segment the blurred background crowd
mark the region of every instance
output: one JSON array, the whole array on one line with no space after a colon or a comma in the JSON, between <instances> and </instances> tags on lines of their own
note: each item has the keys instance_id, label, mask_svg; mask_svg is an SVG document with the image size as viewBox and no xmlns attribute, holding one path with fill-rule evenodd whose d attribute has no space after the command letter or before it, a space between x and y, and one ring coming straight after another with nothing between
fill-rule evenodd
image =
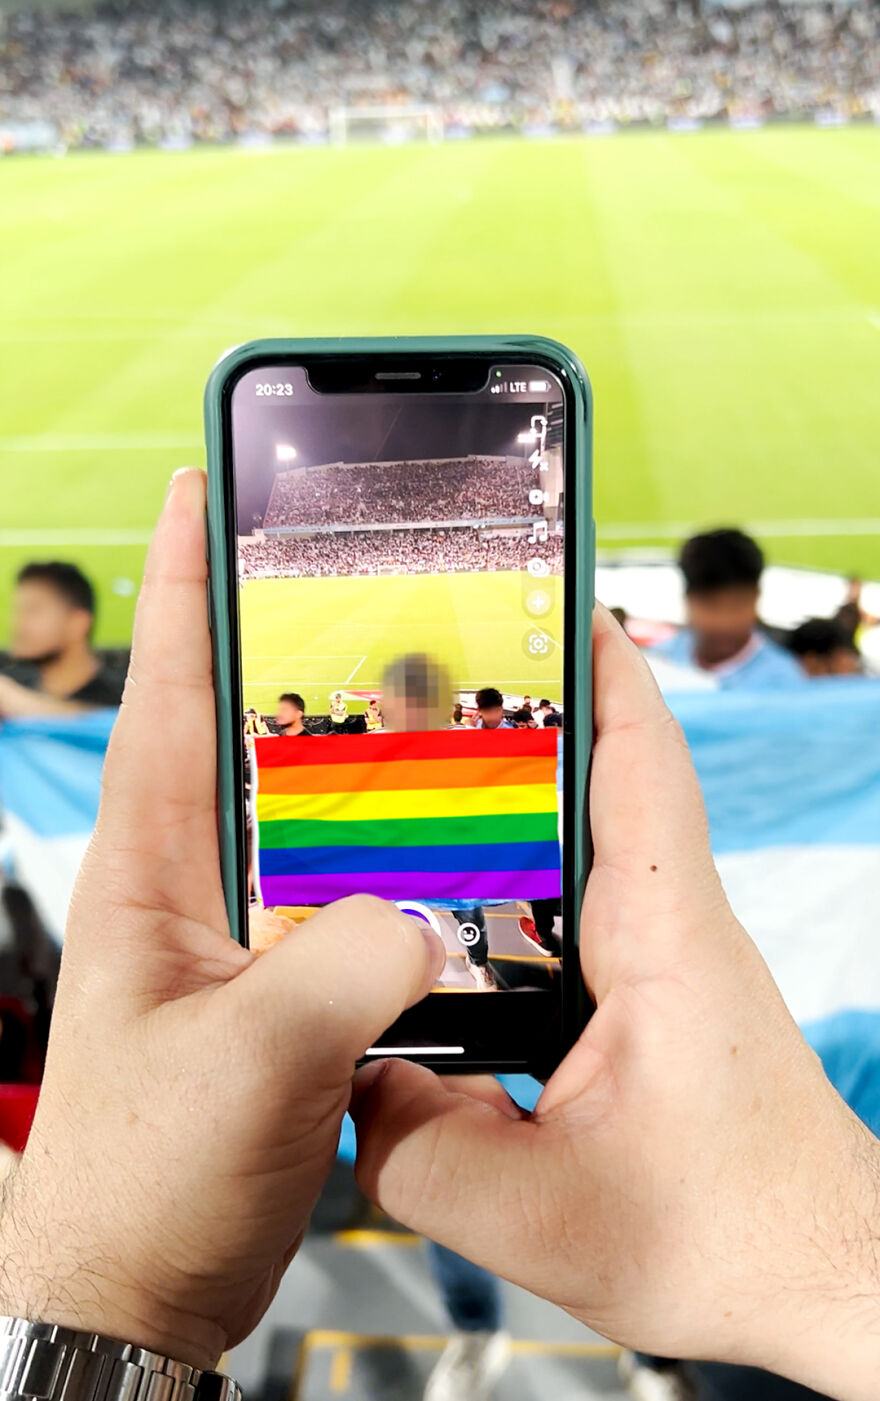
<instances>
[{"instance_id":1,"label":"blurred background crowd","mask_svg":"<svg viewBox=\"0 0 880 1401\"><path fill-rule=\"evenodd\" d=\"M198 398L211 362L231 343L262 335L444 334L523 330L554 334L581 355L595 384L598 592L646 655L690 743L707 806L714 852L726 891L839 1090L875 1130L880 1126L880 981L874 913L880 893L880 501L876 488L880 356L880 2L732 4L676 0L210 0L0 0L0 702L0 1138L20 1148L29 1112L3 1093L40 1083L70 891L96 815L103 754L123 689L135 595L149 532L170 470L202 456ZM529 1401L549 1393L565 1401L629 1394L638 1401L780 1401L804 1394L766 1378L618 1354L556 1311L417 1241L367 1212L352 1183L350 1135L308 1241L259 1334L229 1365L260 1401L386 1400ZM268 507L240 541L243 593L303 575L391 575L523 570L530 556L522 458L454 464L367 464L278 473ZM250 732L288 733L381 723L376 696L331 687L318 655L313 677L268 670ZM528 726L560 696L535 684L502 693L504 723ZM560 584L563 542L553 530L543 553L551 578L528 582L529 626ZM341 622L330 603L301 620L311 638ZM539 1091L533 1083L511 1087L527 1108ZM460 692L461 720L472 718L476 698ZM467 579L468 603L487 581Z\"/></svg>"},{"instance_id":2,"label":"blurred background crowd","mask_svg":"<svg viewBox=\"0 0 880 1401\"><path fill-rule=\"evenodd\" d=\"M146 144L170 145L274 136L327 140L335 108L383 107L383 128L394 137L395 111L428 104L448 134L528 129L579 131L605 123L623 124L725 119L735 122L819 114L852 118L880 115L880 84L875 56L880 20L874 4L757 4L744 8L692 4L685 0L457 0L389 5L377 0L262 0L246 6L197 0L102 4L85 17L76 13L0 12L0 125L39 128L62 147Z\"/></svg>"}]
</instances>

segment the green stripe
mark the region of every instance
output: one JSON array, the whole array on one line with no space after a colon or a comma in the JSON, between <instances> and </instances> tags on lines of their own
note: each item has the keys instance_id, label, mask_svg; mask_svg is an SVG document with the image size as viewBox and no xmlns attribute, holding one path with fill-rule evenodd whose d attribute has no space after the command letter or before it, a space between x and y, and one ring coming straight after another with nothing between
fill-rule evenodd
<instances>
[{"instance_id":1,"label":"green stripe","mask_svg":"<svg viewBox=\"0 0 880 1401\"><path fill-rule=\"evenodd\" d=\"M459 845L554 840L558 834L556 813L531 813L455 818L381 819L361 821L282 820L266 821L259 823L259 841L261 848L270 849L349 845L389 847Z\"/></svg>"}]
</instances>

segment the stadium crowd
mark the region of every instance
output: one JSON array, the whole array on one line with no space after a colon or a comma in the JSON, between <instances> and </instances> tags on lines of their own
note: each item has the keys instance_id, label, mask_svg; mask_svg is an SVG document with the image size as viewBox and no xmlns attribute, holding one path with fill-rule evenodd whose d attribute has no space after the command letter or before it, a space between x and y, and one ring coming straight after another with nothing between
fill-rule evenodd
<instances>
[{"instance_id":1,"label":"stadium crowd","mask_svg":"<svg viewBox=\"0 0 880 1401\"><path fill-rule=\"evenodd\" d=\"M47 122L64 148L84 145L177 144L275 135L326 140L335 106L431 104L452 131L533 128L580 130L598 123L658 122L668 119L753 119L834 111L847 116L880 115L877 63L880 17L877 4L759 3L745 8L697 7L671 0L509 0L379 3L375 0L257 0L246 8L225 0L109 0L93 10L0 9L0 125Z\"/></svg>"},{"instance_id":2,"label":"stadium crowd","mask_svg":"<svg viewBox=\"0 0 880 1401\"><path fill-rule=\"evenodd\" d=\"M303 470L295 469L276 475L263 522L267 527L374 523L487 518L530 520L535 514L528 504L529 491L534 485L534 469L521 457L471 457L464 458L343 465L335 464Z\"/></svg>"},{"instance_id":3,"label":"stadium crowd","mask_svg":"<svg viewBox=\"0 0 880 1401\"><path fill-rule=\"evenodd\" d=\"M239 542L240 577L246 577L360 575L399 571L411 574L437 574L455 571L522 570L535 552L526 535L481 537L474 528L461 527L454 530L406 529L390 531L336 532L331 536L305 538L296 536ZM539 552L554 574L562 574L562 538L551 536Z\"/></svg>"}]
</instances>

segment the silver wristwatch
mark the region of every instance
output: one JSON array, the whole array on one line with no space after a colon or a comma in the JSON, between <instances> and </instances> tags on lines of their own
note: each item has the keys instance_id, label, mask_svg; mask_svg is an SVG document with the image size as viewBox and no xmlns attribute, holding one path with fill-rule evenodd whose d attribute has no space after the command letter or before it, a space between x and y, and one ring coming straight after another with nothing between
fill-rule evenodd
<instances>
[{"instance_id":1,"label":"silver wristwatch","mask_svg":"<svg viewBox=\"0 0 880 1401\"><path fill-rule=\"evenodd\" d=\"M11 1317L0 1317L0 1401L15 1398L37 1398L41 1401L241 1401L241 1388L230 1378L214 1371L201 1371L136 1346L102 1336Z\"/></svg>"}]
</instances>

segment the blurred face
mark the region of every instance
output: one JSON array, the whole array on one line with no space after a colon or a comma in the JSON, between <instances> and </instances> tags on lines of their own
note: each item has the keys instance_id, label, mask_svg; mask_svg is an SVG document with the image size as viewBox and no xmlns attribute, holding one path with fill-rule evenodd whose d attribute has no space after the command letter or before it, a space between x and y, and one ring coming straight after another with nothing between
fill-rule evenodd
<instances>
[{"instance_id":1,"label":"blurred face","mask_svg":"<svg viewBox=\"0 0 880 1401\"><path fill-rule=\"evenodd\" d=\"M747 585L737 585L704 593L691 593L686 596L687 623L694 633L698 659L706 665L718 665L734 657L748 642L757 622L758 588Z\"/></svg>"},{"instance_id":2,"label":"blurred face","mask_svg":"<svg viewBox=\"0 0 880 1401\"><path fill-rule=\"evenodd\" d=\"M479 709L479 714L484 728L494 729L500 726L504 718L502 706L492 706Z\"/></svg>"},{"instance_id":3,"label":"blurred face","mask_svg":"<svg viewBox=\"0 0 880 1401\"><path fill-rule=\"evenodd\" d=\"M276 723L284 729L302 719L303 712L292 702L288 701L280 701L276 713Z\"/></svg>"},{"instance_id":4,"label":"blurred face","mask_svg":"<svg viewBox=\"0 0 880 1401\"><path fill-rule=\"evenodd\" d=\"M806 674L810 677L853 675L859 674L861 668L858 654L848 648L840 647L827 654L808 653L801 657L801 663Z\"/></svg>"},{"instance_id":5,"label":"blurred face","mask_svg":"<svg viewBox=\"0 0 880 1401\"><path fill-rule=\"evenodd\" d=\"M17 659L40 663L56 660L71 648L87 641L93 618L86 610L72 607L49 583L32 578L19 584L14 597L12 629L12 655Z\"/></svg>"}]
</instances>

